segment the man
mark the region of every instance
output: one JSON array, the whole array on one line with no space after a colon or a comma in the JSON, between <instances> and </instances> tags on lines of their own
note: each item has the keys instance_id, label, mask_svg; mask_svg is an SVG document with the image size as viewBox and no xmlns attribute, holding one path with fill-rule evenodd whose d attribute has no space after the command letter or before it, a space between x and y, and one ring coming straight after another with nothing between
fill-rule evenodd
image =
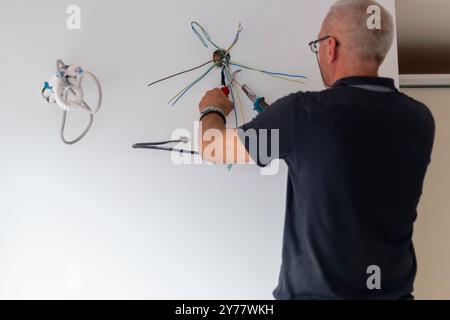
<instances>
[{"instance_id":1,"label":"man","mask_svg":"<svg viewBox=\"0 0 450 320\"><path fill-rule=\"evenodd\" d=\"M310 44L317 56L324 83L328 89L320 92L300 92L280 99L252 121L220 139L209 139L206 134L201 141L203 159L217 163L234 163L239 156L247 163L252 159L260 166L267 165L245 137L248 131L255 130L259 139L263 129L278 130L279 138L277 158L284 159L289 168L282 262L278 285L273 294L276 299L411 299L416 271L416 260L412 241L413 225L427 167L430 162L435 129L434 120L426 106L400 93L395 87L392 79L378 77L378 70L392 44L394 28L392 16L377 2L366 0L340 0L333 5L323 23L318 39ZM200 111L211 110L202 116L201 127L204 133L211 129L225 134L225 126L221 111L226 117L234 107L219 88L207 93L200 103ZM381 10L381 30L367 28L367 8L375 3ZM214 146L216 153L209 152Z\"/></svg>"}]
</instances>

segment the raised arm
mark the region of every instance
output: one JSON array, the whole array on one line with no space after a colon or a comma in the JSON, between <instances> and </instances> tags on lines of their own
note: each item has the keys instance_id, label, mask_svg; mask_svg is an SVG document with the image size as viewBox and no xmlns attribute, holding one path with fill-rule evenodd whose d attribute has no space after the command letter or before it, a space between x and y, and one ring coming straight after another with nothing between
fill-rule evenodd
<instances>
[{"instance_id":1,"label":"raised arm","mask_svg":"<svg viewBox=\"0 0 450 320\"><path fill-rule=\"evenodd\" d=\"M226 129L226 117L234 110L234 106L221 89L214 89L207 92L199 104L199 108L202 115L199 128L199 138L200 154L203 160L218 164L243 164L252 163L251 158L246 149L240 140L238 134L238 129Z\"/></svg>"}]
</instances>

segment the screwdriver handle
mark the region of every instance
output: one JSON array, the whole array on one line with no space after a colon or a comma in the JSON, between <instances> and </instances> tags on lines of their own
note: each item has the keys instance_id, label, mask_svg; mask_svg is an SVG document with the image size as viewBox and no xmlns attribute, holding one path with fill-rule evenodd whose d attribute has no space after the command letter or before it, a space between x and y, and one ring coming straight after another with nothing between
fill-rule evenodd
<instances>
[{"instance_id":1,"label":"screwdriver handle","mask_svg":"<svg viewBox=\"0 0 450 320\"><path fill-rule=\"evenodd\" d=\"M269 105L265 102L265 98L264 97L260 97L256 99L254 103L254 110L258 112L258 113L262 113Z\"/></svg>"}]
</instances>

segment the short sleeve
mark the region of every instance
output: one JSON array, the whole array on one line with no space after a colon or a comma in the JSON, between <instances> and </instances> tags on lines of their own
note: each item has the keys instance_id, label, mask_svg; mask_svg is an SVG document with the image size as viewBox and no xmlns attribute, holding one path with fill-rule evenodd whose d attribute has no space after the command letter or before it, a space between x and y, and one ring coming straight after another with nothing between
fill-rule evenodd
<instances>
[{"instance_id":1,"label":"short sleeve","mask_svg":"<svg viewBox=\"0 0 450 320\"><path fill-rule=\"evenodd\" d=\"M264 112L260 114L250 122L245 124L238 129L238 136L253 160L261 167L265 167L272 161L276 159L286 159L292 154L294 142L295 104L295 100L296 94L292 94L278 100L267 108Z\"/></svg>"}]
</instances>

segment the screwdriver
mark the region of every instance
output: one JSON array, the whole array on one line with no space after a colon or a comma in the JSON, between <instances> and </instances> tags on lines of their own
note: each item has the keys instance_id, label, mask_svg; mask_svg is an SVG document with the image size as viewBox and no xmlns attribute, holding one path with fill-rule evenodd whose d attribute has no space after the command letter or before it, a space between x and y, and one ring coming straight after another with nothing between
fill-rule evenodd
<instances>
[{"instance_id":1,"label":"screwdriver","mask_svg":"<svg viewBox=\"0 0 450 320\"><path fill-rule=\"evenodd\" d=\"M246 95L254 105L254 110L258 112L258 113L262 113L269 105L266 102L264 97L259 97L245 84L241 86L241 88Z\"/></svg>"},{"instance_id":2,"label":"screwdriver","mask_svg":"<svg viewBox=\"0 0 450 320\"><path fill-rule=\"evenodd\" d=\"M246 84L242 85L233 77L233 81L238 85L253 104L255 112L262 113L268 106L269 108L269 104L267 104L264 97L258 97Z\"/></svg>"}]
</instances>

